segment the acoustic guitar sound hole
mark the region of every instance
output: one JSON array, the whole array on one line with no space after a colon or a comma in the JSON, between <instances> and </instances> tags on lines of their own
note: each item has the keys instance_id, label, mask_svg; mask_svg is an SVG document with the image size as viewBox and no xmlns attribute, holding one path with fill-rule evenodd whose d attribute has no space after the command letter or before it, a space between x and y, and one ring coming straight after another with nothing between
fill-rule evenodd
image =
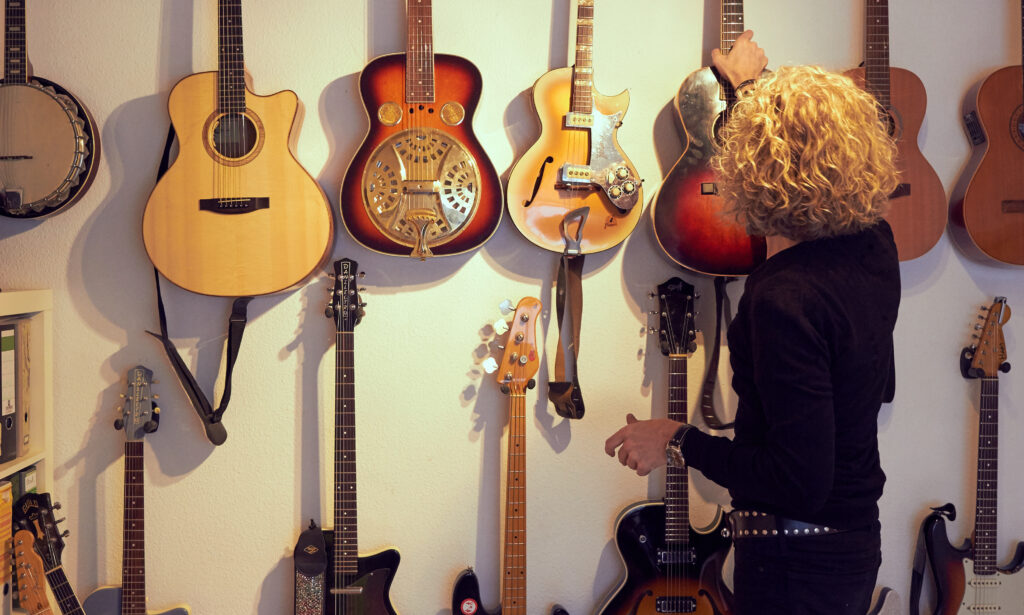
<instances>
[{"instance_id":1,"label":"acoustic guitar sound hole","mask_svg":"<svg viewBox=\"0 0 1024 615\"><path fill-rule=\"evenodd\" d=\"M1024 107L1020 106L1017 106L1011 116L1010 121L1010 132L1013 140L1016 146L1021 149L1024 149Z\"/></svg>"},{"instance_id":2,"label":"acoustic guitar sound hole","mask_svg":"<svg viewBox=\"0 0 1024 615\"><path fill-rule=\"evenodd\" d=\"M258 139L258 132L257 128L250 118L241 113L228 113L218 119L213 132L214 147L219 154L227 158L243 158L256 147Z\"/></svg>"}]
</instances>

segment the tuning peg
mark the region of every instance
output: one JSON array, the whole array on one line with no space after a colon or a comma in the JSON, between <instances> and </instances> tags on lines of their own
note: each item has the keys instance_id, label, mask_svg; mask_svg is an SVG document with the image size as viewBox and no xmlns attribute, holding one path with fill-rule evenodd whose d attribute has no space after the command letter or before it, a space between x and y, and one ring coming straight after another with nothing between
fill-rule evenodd
<instances>
[{"instance_id":1,"label":"tuning peg","mask_svg":"<svg viewBox=\"0 0 1024 615\"><path fill-rule=\"evenodd\" d=\"M489 374L496 372L498 365L496 360L492 357L489 357L482 362L481 366L484 371Z\"/></svg>"},{"instance_id":2,"label":"tuning peg","mask_svg":"<svg viewBox=\"0 0 1024 615\"><path fill-rule=\"evenodd\" d=\"M492 326L494 330L496 335L502 335L508 331L509 331L509 325L504 319L500 319L495 321Z\"/></svg>"},{"instance_id":3,"label":"tuning peg","mask_svg":"<svg viewBox=\"0 0 1024 615\"><path fill-rule=\"evenodd\" d=\"M985 305L984 305L979 308L983 311L987 311L991 308L989 306Z\"/></svg>"},{"instance_id":4,"label":"tuning peg","mask_svg":"<svg viewBox=\"0 0 1024 615\"><path fill-rule=\"evenodd\" d=\"M58 524L60 524L66 521L66 517L61 517L63 518L56 519L55 523Z\"/></svg>"},{"instance_id":5,"label":"tuning peg","mask_svg":"<svg viewBox=\"0 0 1024 615\"><path fill-rule=\"evenodd\" d=\"M331 318L335 317L334 316L334 310L332 305L328 304L325 308L324 312L326 317Z\"/></svg>"},{"instance_id":6,"label":"tuning peg","mask_svg":"<svg viewBox=\"0 0 1024 615\"><path fill-rule=\"evenodd\" d=\"M65 530L61 533L61 537L63 538L67 538L71 534L70 530Z\"/></svg>"},{"instance_id":7,"label":"tuning peg","mask_svg":"<svg viewBox=\"0 0 1024 615\"><path fill-rule=\"evenodd\" d=\"M999 366L998 370L1004 373L1008 373L1010 371L1011 367L1011 366L1008 362L1004 362Z\"/></svg>"},{"instance_id":8,"label":"tuning peg","mask_svg":"<svg viewBox=\"0 0 1024 615\"><path fill-rule=\"evenodd\" d=\"M365 272L361 271L359 273L358 271L357 277L361 279L365 278L366 275Z\"/></svg>"},{"instance_id":9,"label":"tuning peg","mask_svg":"<svg viewBox=\"0 0 1024 615\"><path fill-rule=\"evenodd\" d=\"M367 288L365 287L361 287L357 290L360 292L366 292Z\"/></svg>"},{"instance_id":10,"label":"tuning peg","mask_svg":"<svg viewBox=\"0 0 1024 615\"><path fill-rule=\"evenodd\" d=\"M52 507L55 510L61 510L62 508L62 503L58 501L59 502L55 502Z\"/></svg>"},{"instance_id":11,"label":"tuning peg","mask_svg":"<svg viewBox=\"0 0 1024 615\"><path fill-rule=\"evenodd\" d=\"M515 306L511 300L505 299L500 303L499 308L503 315L507 315L515 310Z\"/></svg>"},{"instance_id":12,"label":"tuning peg","mask_svg":"<svg viewBox=\"0 0 1024 615\"><path fill-rule=\"evenodd\" d=\"M124 426L124 422L123 418L117 418L114 422L114 426L116 430L121 430Z\"/></svg>"},{"instance_id":13,"label":"tuning peg","mask_svg":"<svg viewBox=\"0 0 1024 615\"><path fill-rule=\"evenodd\" d=\"M531 378L531 379L528 380L527 385L527 389L531 389L535 388L536 384L535 380Z\"/></svg>"}]
</instances>

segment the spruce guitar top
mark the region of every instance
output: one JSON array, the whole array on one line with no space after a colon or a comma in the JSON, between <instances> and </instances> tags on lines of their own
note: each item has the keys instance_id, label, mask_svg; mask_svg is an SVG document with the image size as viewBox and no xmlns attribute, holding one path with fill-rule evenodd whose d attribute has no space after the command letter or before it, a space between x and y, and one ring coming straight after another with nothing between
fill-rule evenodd
<instances>
[{"instance_id":1,"label":"spruce guitar top","mask_svg":"<svg viewBox=\"0 0 1024 615\"><path fill-rule=\"evenodd\" d=\"M345 174L340 196L341 217L351 235L361 244L379 253L424 258L462 253L482 245L495 232L502 215L502 193L498 175L474 133L471 122L481 94L482 78L478 69L463 57L433 53L432 0L410 0L407 4L407 52L382 56L371 61L360 74L359 88L369 121L368 132Z\"/></svg>"},{"instance_id":2,"label":"spruce guitar top","mask_svg":"<svg viewBox=\"0 0 1024 615\"><path fill-rule=\"evenodd\" d=\"M27 73L25 0L5 0L4 77L0 87L0 215L15 218L39 218L64 210L83 196L93 180L100 156L98 136L91 116L86 108L68 91L56 83Z\"/></svg>"},{"instance_id":3,"label":"spruce guitar top","mask_svg":"<svg viewBox=\"0 0 1024 615\"><path fill-rule=\"evenodd\" d=\"M580 238L580 254L598 252L620 244L636 227L643 209L642 179L617 143L617 132L629 104L628 90L614 96L603 96L594 88L593 43L595 0L579 0L577 8L575 58L574 66L550 71L537 80L532 90L534 107L542 125L541 136L515 164L508 181L507 200L510 216L521 232L534 244L551 251L566 251L566 216L577 209L586 209L589 215L579 218L579 227L570 231Z\"/></svg>"},{"instance_id":4,"label":"spruce guitar top","mask_svg":"<svg viewBox=\"0 0 1024 615\"><path fill-rule=\"evenodd\" d=\"M268 96L257 96L246 87L243 52L241 0L218 0L219 26L219 71L200 73L181 79L171 92L168 103L171 120L179 140L179 155L150 194L143 217L143 237L147 253L159 272L180 287L202 294L224 296L251 296L277 292L299 284L326 260L333 243L333 223L329 204L318 183L299 164L289 149L299 104L295 92L287 91Z\"/></svg>"}]
</instances>

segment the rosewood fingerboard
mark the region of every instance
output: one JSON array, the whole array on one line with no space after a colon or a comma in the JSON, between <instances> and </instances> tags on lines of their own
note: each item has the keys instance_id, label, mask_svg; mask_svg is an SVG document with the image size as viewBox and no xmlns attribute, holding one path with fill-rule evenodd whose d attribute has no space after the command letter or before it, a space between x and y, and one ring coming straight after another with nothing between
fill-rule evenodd
<instances>
[{"instance_id":1,"label":"rosewood fingerboard","mask_svg":"<svg viewBox=\"0 0 1024 615\"><path fill-rule=\"evenodd\" d=\"M744 31L744 8L742 0L723 0L721 5L722 15L722 21L720 29L720 49L723 54L729 54L736 40ZM726 101L728 105L723 114L723 125L732 107L736 100L736 93L731 83L726 78L720 78L719 82L721 87L722 99Z\"/></svg>"},{"instance_id":2,"label":"rosewood fingerboard","mask_svg":"<svg viewBox=\"0 0 1024 615\"><path fill-rule=\"evenodd\" d=\"M992 575L996 573L998 461L998 377L981 377L981 384L978 453L976 507L973 546L974 550L973 567L975 575Z\"/></svg>"},{"instance_id":3,"label":"rosewood fingerboard","mask_svg":"<svg viewBox=\"0 0 1024 615\"><path fill-rule=\"evenodd\" d=\"M342 327L336 333L336 374L334 480L335 486L333 560L334 589L348 586L358 573L358 552L355 423L353 331Z\"/></svg>"},{"instance_id":4,"label":"rosewood fingerboard","mask_svg":"<svg viewBox=\"0 0 1024 615\"><path fill-rule=\"evenodd\" d=\"M45 573L47 581L58 603L58 607L63 615L86 615L79 602L66 576L62 567L58 567Z\"/></svg>"},{"instance_id":5,"label":"rosewood fingerboard","mask_svg":"<svg viewBox=\"0 0 1024 615\"><path fill-rule=\"evenodd\" d=\"M504 556L501 608L504 615L526 615L526 522L525 411L525 392L513 390L510 394L509 433L507 464Z\"/></svg>"},{"instance_id":6,"label":"rosewood fingerboard","mask_svg":"<svg viewBox=\"0 0 1024 615\"><path fill-rule=\"evenodd\" d=\"M665 536L668 550L684 554L689 548L690 523L689 516L688 483L688 468L667 467L666 475L665 498ZM674 355L669 356L669 381L667 418L682 423L688 422L687 401L687 355Z\"/></svg>"},{"instance_id":7,"label":"rosewood fingerboard","mask_svg":"<svg viewBox=\"0 0 1024 615\"><path fill-rule=\"evenodd\" d=\"M406 86L406 101L412 103L433 103L435 99L435 76L432 25L432 0L408 0L407 7Z\"/></svg>"},{"instance_id":8,"label":"rosewood fingerboard","mask_svg":"<svg viewBox=\"0 0 1024 615\"><path fill-rule=\"evenodd\" d=\"M888 0L868 0L866 4L866 26L864 57L865 81L865 87L884 108L891 107L890 82L889 35L889 19Z\"/></svg>"},{"instance_id":9,"label":"rosewood fingerboard","mask_svg":"<svg viewBox=\"0 0 1024 615\"><path fill-rule=\"evenodd\" d=\"M218 31L219 35L218 46L218 110L222 113L240 113L246 109L244 74L244 50L243 45L241 0L219 0L218 9Z\"/></svg>"},{"instance_id":10,"label":"rosewood fingerboard","mask_svg":"<svg viewBox=\"0 0 1024 615\"><path fill-rule=\"evenodd\" d=\"M28 82L27 76L26 55L25 11L24 0L6 0L5 5L4 83L24 84Z\"/></svg>"},{"instance_id":11,"label":"rosewood fingerboard","mask_svg":"<svg viewBox=\"0 0 1024 615\"><path fill-rule=\"evenodd\" d=\"M580 0L577 8L576 47L575 62L573 68L573 85L570 97L570 108L573 113L591 114L593 110L593 46L594 24L594 0Z\"/></svg>"},{"instance_id":12,"label":"rosewood fingerboard","mask_svg":"<svg viewBox=\"0 0 1024 615\"><path fill-rule=\"evenodd\" d=\"M144 529L144 489L143 440L126 441L125 450L124 507L122 589L121 598L121 615L146 615L145 556Z\"/></svg>"}]
</instances>

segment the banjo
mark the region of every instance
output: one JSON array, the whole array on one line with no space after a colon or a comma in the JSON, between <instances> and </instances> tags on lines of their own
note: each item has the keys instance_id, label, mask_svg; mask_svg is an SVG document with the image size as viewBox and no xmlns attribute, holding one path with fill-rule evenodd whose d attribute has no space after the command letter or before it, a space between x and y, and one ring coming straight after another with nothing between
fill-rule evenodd
<instances>
[{"instance_id":1,"label":"banjo","mask_svg":"<svg viewBox=\"0 0 1024 615\"><path fill-rule=\"evenodd\" d=\"M25 41L25 0L5 0L4 77L0 85L0 215L15 218L37 218L56 213L77 201L86 191L92 180L99 157L99 143L95 135L94 123L87 109L69 92L54 82L28 74Z\"/></svg>"}]
</instances>

